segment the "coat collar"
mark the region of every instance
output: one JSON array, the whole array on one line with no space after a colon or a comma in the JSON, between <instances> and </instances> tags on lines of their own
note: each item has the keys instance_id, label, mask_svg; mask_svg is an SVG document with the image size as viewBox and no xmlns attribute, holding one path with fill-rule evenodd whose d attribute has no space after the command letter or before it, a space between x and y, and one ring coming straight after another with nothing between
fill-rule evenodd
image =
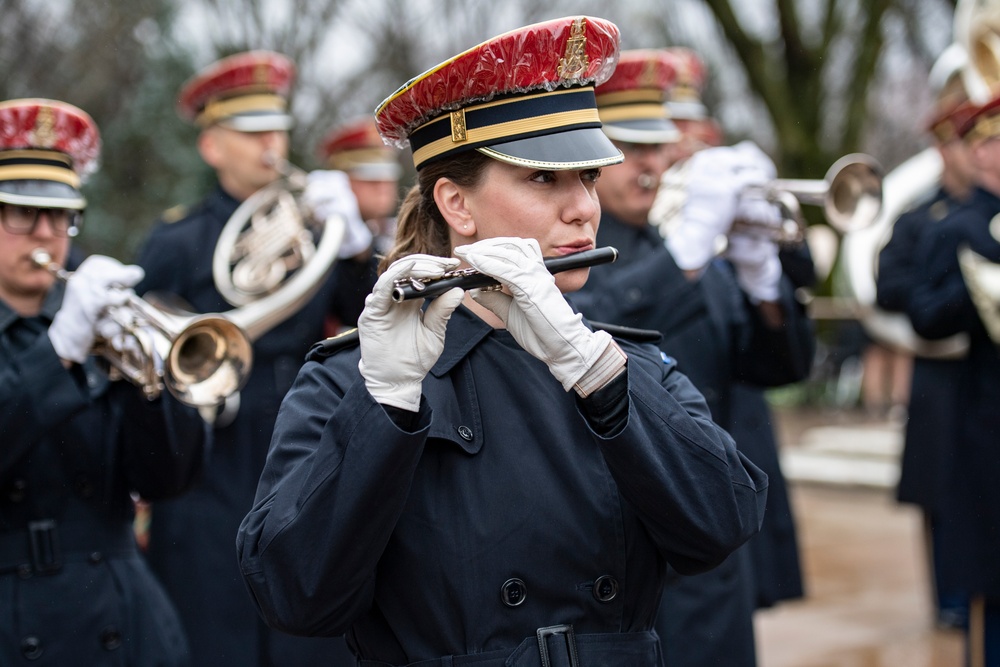
<instances>
[{"instance_id":1,"label":"coat collar","mask_svg":"<svg viewBox=\"0 0 1000 667\"><path fill-rule=\"evenodd\" d=\"M61 282L56 282L48 292L45 298L39 315L47 324L51 323L56 313L59 309L61 305L65 289L65 285ZM0 300L0 332L5 331L16 322L23 318L5 303Z\"/></svg>"},{"instance_id":2,"label":"coat collar","mask_svg":"<svg viewBox=\"0 0 1000 667\"><path fill-rule=\"evenodd\" d=\"M488 324L462 304L453 313L448 325L448 329L445 339L444 350L430 372L436 377L441 377L449 372L483 340L493 331L493 327Z\"/></svg>"}]
</instances>

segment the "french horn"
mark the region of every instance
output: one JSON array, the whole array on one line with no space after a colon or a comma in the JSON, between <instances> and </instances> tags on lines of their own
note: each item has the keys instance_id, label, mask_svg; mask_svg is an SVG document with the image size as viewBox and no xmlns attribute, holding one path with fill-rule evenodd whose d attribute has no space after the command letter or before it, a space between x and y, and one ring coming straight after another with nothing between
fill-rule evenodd
<instances>
[{"instance_id":1,"label":"french horn","mask_svg":"<svg viewBox=\"0 0 1000 667\"><path fill-rule=\"evenodd\" d=\"M916 335L905 314L884 312L875 305L875 282L878 254L891 237L892 227L898 217L939 187L943 166L937 149L928 148L896 167L885 179L886 205L877 222L870 228L853 233L844 239L843 265L848 289L857 301L860 321L870 337L894 348L931 358L959 358L968 352L968 336L961 334L939 340L928 340ZM952 57L952 67L958 69L970 101L982 105L1000 90L1000 0L959 0L955 10L953 43L942 55L942 59ZM975 284L980 273L984 274L983 285L993 285L981 263L966 253L959 259L964 278L981 305L984 289ZM988 312L983 315L984 322L992 317Z\"/></svg>"},{"instance_id":2,"label":"french horn","mask_svg":"<svg viewBox=\"0 0 1000 667\"><path fill-rule=\"evenodd\" d=\"M104 317L117 325L121 332L113 340L97 335L92 353L108 360L111 380L125 379L140 388L146 398L153 400L160 396L164 388L182 403L197 408L213 408L241 389L249 375L253 356L251 341L240 325L224 315L171 312L137 296L130 288L110 287L123 293L123 305L111 307ZM59 280L68 281L72 274L54 262L45 250L38 248L31 253L34 263L47 270Z\"/></svg>"},{"instance_id":3,"label":"french horn","mask_svg":"<svg viewBox=\"0 0 1000 667\"><path fill-rule=\"evenodd\" d=\"M345 221L340 215L317 221L313 212L302 200L307 182L307 173L282 159L266 153L264 160L278 171L280 178L254 193L241 204L224 225L213 254L213 278L217 289L229 303L240 308L233 316L241 322L251 340L255 340L296 312L315 294L332 268L345 233Z\"/></svg>"}]
</instances>

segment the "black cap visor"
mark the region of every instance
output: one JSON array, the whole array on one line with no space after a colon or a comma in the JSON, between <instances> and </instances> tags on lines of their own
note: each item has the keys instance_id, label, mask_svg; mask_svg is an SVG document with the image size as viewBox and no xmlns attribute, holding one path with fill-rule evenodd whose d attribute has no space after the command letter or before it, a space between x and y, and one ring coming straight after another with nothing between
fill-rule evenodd
<instances>
[{"instance_id":1,"label":"black cap visor","mask_svg":"<svg viewBox=\"0 0 1000 667\"><path fill-rule=\"evenodd\" d=\"M500 161L519 166L552 170L581 170L617 164L624 160L623 154L608 138L600 128L594 127L574 129L511 141L478 148L478 151Z\"/></svg>"}]
</instances>

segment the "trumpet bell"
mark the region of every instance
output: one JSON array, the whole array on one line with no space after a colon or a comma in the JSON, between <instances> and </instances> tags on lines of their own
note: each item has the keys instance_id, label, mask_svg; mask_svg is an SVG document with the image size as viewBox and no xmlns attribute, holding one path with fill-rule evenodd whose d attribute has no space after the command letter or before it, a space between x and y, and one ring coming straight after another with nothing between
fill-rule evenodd
<instances>
[{"instance_id":1,"label":"trumpet bell","mask_svg":"<svg viewBox=\"0 0 1000 667\"><path fill-rule=\"evenodd\" d=\"M842 156L829 169L825 179L828 185L828 192L823 203L825 216L833 228L844 234L868 227L874 223L878 216L882 206L882 190L883 174L880 164L869 156L860 153Z\"/></svg>"},{"instance_id":2,"label":"trumpet bell","mask_svg":"<svg viewBox=\"0 0 1000 667\"><path fill-rule=\"evenodd\" d=\"M240 390L247 380L252 364L253 354L251 340L240 327L224 317L213 315L193 316L190 322L178 333L168 351L164 374L164 385L180 402L193 407L213 406L222 403L227 397Z\"/></svg>"}]
</instances>

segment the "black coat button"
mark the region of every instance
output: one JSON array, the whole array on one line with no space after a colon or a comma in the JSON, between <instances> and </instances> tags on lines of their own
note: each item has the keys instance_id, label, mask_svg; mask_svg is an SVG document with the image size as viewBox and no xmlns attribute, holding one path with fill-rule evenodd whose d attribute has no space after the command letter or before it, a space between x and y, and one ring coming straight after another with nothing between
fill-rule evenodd
<instances>
[{"instance_id":1,"label":"black coat button","mask_svg":"<svg viewBox=\"0 0 1000 667\"><path fill-rule=\"evenodd\" d=\"M122 640L121 633L113 626L107 626L102 632L100 638L101 643L104 648L109 651L117 649L121 646Z\"/></svg>"},{"instance_id":2,"label":"black coat button","mask_svg":"<svg viewBox=\"0 0 1000 667\"><path fill-rule=\"evenodd\" d=\"M16 573L19 579L24 580L29 579L32 575L33 571L31 565L27 564L19 564L16 569Z\"/></svg>"},{"instance_id":3,"label":"black coat button","mask_svg":"<svg viewBox=\"0 0 1000 667\"><path fill-rule=\"evenodd\" d=\"M593 594L596 600L603 603L608 603L615 599L618 593L619 585L616 579L609 575L603 575L594 581Z\"/></svg>"},{"instance_id":4,"label":"black coat button","mask_svg":"<svg viewBox=\"0 0 1000 667\"><path fill-rule=\"evenodd\" d=\"M8 490L8 499L13 503L19 503L23 501L26 494L27 484L25 480L21 478L18 478L13 480Z\"/></svg>"},{"instance_id":5,"label":"black coat button","mask_svg":"<svg viewBox=\"0 0 1000 667\"><path fill-rule=\"evenodd\" d=\"M457 428L459 434L461 438L467 441L472 441L474 437L473 431L469 427L462 425Z\"/></svg>"},{"instance_id":6,"label":"black coat button","mask_svg":"<svg viewBox=\"0 0 1000 667\"><path fill-rule=\"evenodd\" d=\"M35 660L41 657L44 651L42 647L40 639L36 636L30 635L22 638L20 645L22 653L27 660Z\"/></svg>"},{"instance_id":7,"label":"black coat button","mask_svg":"<svg viewBox=\"0 0 1000 667\"><path fill-rule=\"evenodd\" d=\"M98 551L93 551L88 556L88 561L92 564L99 564L103 559L103 554Z\"/></svg>"},{"instance_id":8,"label":"black coat button","mask_svg":"<svg viewBox=\"0 0 1000 667\"><path fill-rule=\"evenodd\" d=\"M501 588L501 599L504 605L511 607L516 607L522 604L526 598L526 584L520 579L516 578L512 578L505 581Z\"/></svg>"}]
</instances>

